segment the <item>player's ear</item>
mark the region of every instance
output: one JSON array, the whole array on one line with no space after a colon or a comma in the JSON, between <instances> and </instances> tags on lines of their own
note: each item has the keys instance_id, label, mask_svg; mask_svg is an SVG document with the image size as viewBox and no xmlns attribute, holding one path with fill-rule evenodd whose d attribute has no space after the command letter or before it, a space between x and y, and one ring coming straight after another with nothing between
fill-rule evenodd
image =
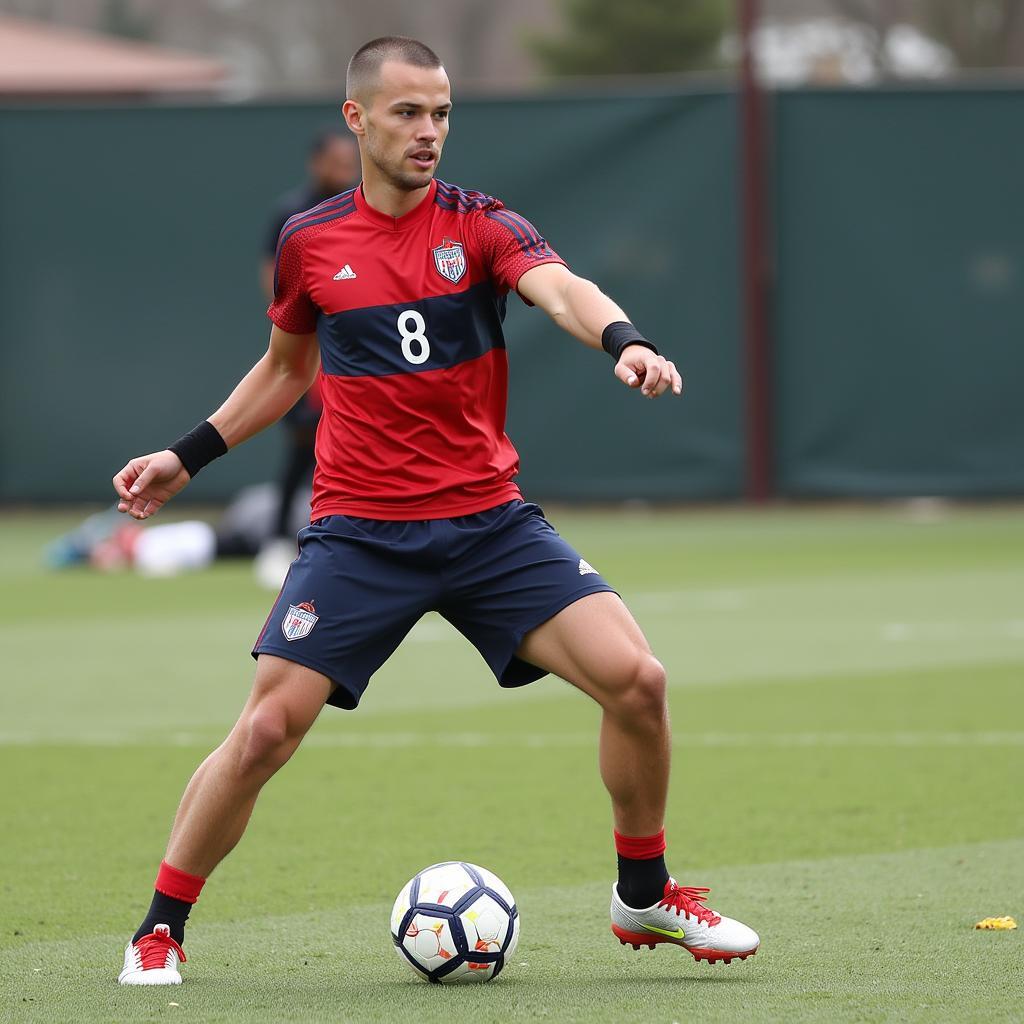
<instances>
[{"instance_id":1,"label":"player's ear","mask_svg":"<svg viewBox=\"0 0 1024 1024\"><path fill-rule=\"evenodd\" d=\"M360 136L365 134L365 112L360 104L353 100L349 99L344 102L342 109L342 115L348 127L355 135Z\"/></svg>"}]
</instances>

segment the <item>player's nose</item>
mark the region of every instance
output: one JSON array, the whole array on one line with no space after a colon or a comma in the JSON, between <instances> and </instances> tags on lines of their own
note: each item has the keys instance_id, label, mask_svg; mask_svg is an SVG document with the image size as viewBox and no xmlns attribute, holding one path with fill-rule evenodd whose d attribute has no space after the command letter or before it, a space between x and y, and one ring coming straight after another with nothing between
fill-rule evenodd
<instances>
[{"instance_id":1,"label":"player's nose","mask_svg":"<svg viewBox=\"0 0 1024 1024\"><path fill-rule=\"evenodd\" d=\"M434 142L438 137L438 129L432 118L427 118L419 123L416 137L418 141L425 141Z\"/></svg>"}]
</instances>

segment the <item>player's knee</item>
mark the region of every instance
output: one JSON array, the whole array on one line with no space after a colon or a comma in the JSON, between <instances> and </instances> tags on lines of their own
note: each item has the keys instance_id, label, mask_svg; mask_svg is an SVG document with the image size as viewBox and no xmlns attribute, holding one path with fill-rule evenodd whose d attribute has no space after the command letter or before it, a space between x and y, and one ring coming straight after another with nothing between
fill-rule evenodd
<instances>
[{"instance_id":1,"label":"player's knee","mask_svg":"<svg viewBox=\"0 0 1024 1024\"><path fill-rule=\"evenodd\" d=\"M287 716L283 708L259 704L239 723L240 729L238 757L238 770L243 775L270 775L286 762L295 747L294 739L289 733Z\"/></svg>"},{"instance_id":2,"label":"player's knee","mask_svg":"<svg viewBox=\"0 0 1024 1024\"><path fill-rule=\"evenodd\" d=\"M643 729L659 726L666 714L667 675L664 668L654 656L646 652L639 652L621 689L618 712L621 718L637 728Z\"/></svg>"}]
</instances>

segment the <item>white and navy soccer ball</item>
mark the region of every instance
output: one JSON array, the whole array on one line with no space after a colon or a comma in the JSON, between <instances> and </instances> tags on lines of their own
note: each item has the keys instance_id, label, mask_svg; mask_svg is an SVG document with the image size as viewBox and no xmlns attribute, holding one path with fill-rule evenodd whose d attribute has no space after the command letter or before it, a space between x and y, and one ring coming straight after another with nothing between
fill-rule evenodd
<instances>
[{"instance_id":1,"label":"white and navy soccer ball","mask_svg":"<svg viewBox=\"0 0 1024 1024\"><path fill-rule=\"evenodd\" d=\"M422 870L407 883L398 895L391 914L391 935L397 954L419 977L434 983L488 981L498 976L518 944L520 920L513 896L502 880L488 870L469 863L452 861L433 865Z\"/></svg>"}]
</instances>

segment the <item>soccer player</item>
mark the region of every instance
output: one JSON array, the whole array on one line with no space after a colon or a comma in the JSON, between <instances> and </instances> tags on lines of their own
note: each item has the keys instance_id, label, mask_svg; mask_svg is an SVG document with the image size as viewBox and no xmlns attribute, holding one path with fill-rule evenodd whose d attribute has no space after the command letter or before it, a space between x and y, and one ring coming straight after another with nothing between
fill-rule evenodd
<instances>
[{"instance_id":1,"label":"soccer player","mask_svg":"<svg viewBox=\"0 0 1024 1024\"><path fill-rule=\"evenodd\" d=\"M519 686L554 672L601 705L600 770L612 802L619 875L611 894L612 932L634 946L673 942L703 960L745 958L759 948L756 932L703 906L707 890L678 885L666 870L664 824L670 749L665 672L627 608L605 580L546 522L538 506L523 501L515 482L518 458L504 431L508 366L501 327L508 292L540 308L586 346L612 354L616 378L649 399L683 392L680 374L593 283L575 276L531 223L490 196L443 183L434 177L449 127L450 87L444 68L430 48L414 40L387 36L360 47L349 64L343 116L360 144L362 184L287 221L280 235L269 349L214 414L164 451L134 458L113 478L121 511L145 520L185 486L205 464L276 421L310 385L319 363L324 409L319 428L311 525L300 533L300 552L252 652L258 661L252 692L229 736L198 768L183 794L147 914L126 949L121 984L178 984L185 921L207 877L240 839L262 786L292 755L324 705L355 709L371 677L425 612L436 609L477 647L502 686Z\"/></svg>"}]
</instances>

